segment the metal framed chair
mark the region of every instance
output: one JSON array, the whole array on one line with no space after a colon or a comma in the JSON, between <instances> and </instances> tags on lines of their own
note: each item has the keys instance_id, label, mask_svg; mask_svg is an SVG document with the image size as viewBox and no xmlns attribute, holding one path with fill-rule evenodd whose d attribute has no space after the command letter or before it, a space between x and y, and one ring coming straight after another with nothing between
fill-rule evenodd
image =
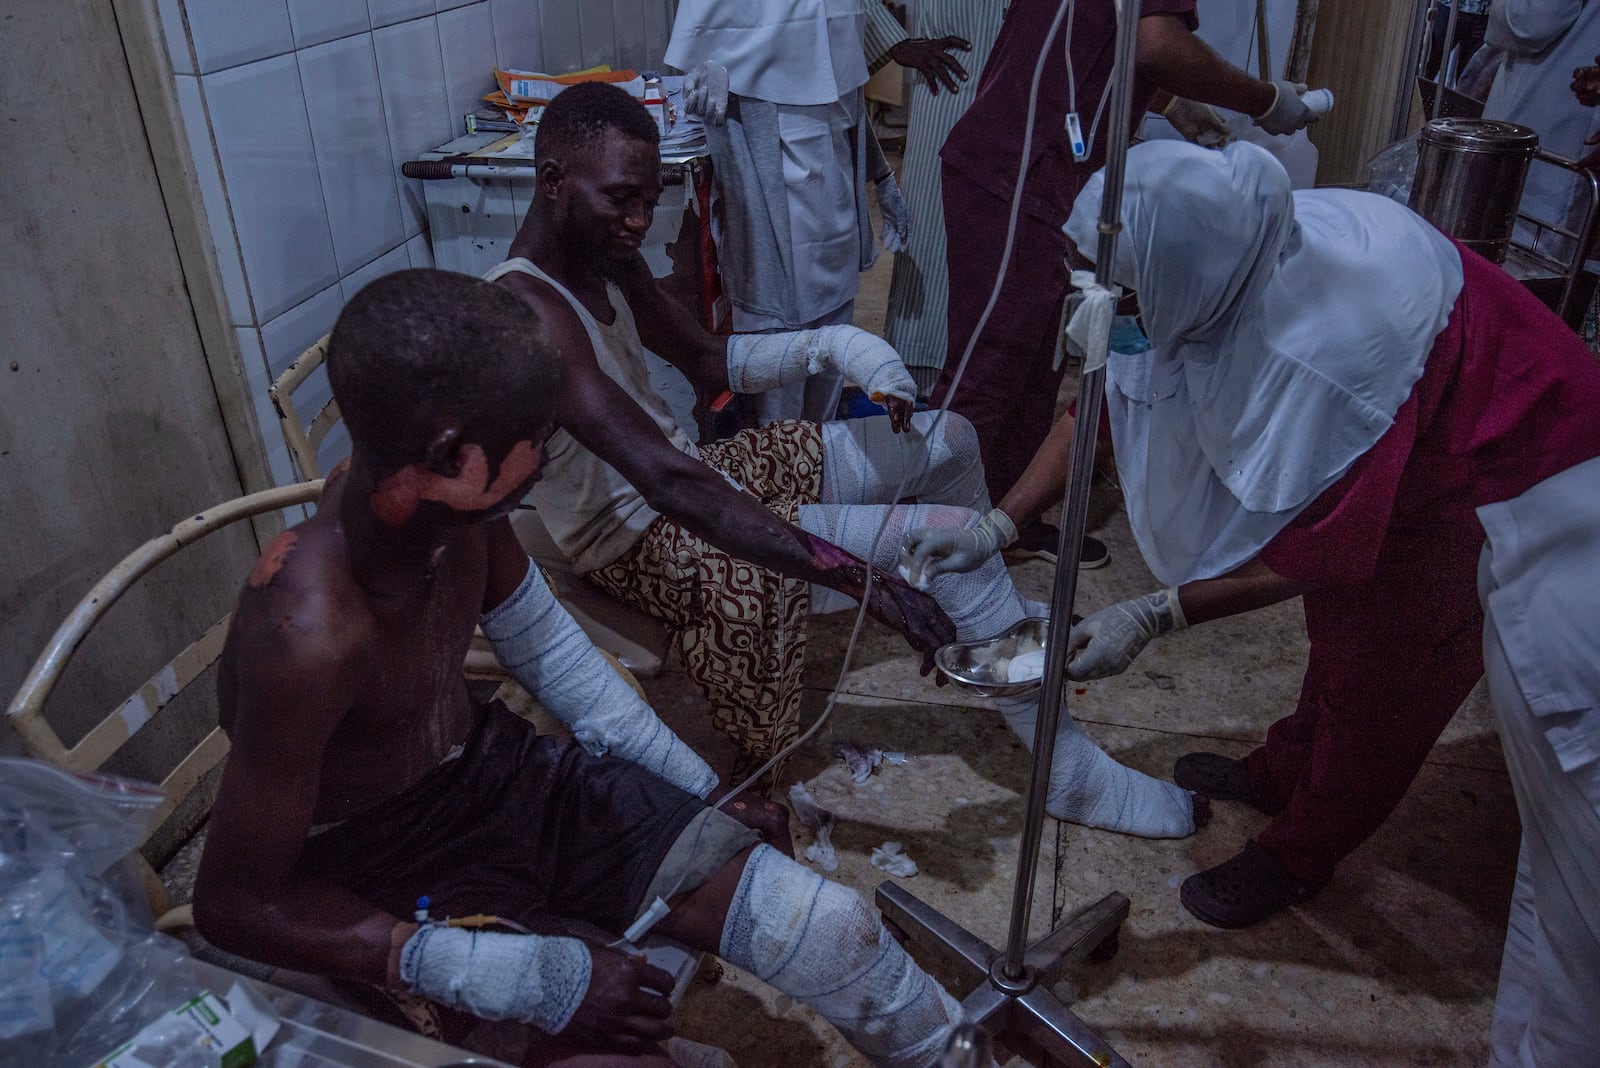
<instances>
[{"instance_id":1,"label":"metal framed chair","mask_svg":"<svg viewBox=\"0 0 1600 1068\"><path fill-rule=\"evenodd\" d=\"M536 562L558 598L598 648L620 662L634 678L653 678L661 672L669 648L669 635L663 623L607 595L579 574L551 537L534 508L522 508L513 513L512 524L529 555ZM307 422L302 419L293 402L293 394L322 365L326 357L328 336L324 336L302 353L267 390L292 456L304 478L320 478L322 473L318 456L322 444L341 416L336 401L330 399ZM492 673L497 666L477 643L469 659L469 668L481 667Z\"/></svg>"},{"instance_id":2,"label":"metal framed chair","mask_svg":"<svg viewBox=\"0 0 1600 1068\"><path fill-rule=\"evenodd\" d=\"M315 481L265 491L223 503L179 523L166 533L145 543L118 563L79 601L34 663L6 710L6 717L32 756L78 772L96 772L134 736L157 719L165 708L221 656L231 614L214 623L73 745L66 746L44 717L46 703L85 637L127 591L164 561L207 536L253 516L315 501L321 493L323 482ZM219 727L213 727L165 776L160 785L167 798L157 813L155 828L162 827L222 762L228 751L228 740ZM173 910L170 896L148 861L137 858L153 910L161 927L182 926L187 922L187 909Z\"/></svg>"}]
</instances>

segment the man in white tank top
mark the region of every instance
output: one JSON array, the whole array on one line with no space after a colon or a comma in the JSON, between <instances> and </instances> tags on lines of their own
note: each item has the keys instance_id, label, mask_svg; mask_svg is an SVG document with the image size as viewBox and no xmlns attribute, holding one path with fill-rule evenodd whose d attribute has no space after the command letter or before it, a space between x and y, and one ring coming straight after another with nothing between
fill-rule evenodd
<instances>
[{"instance_id":1,"label":"man in white tank top","mask_svg":"<svg viewBox=\"0 0 1600 1068\"><path fill-rule=\"evenodd\" d=\"M890 345L859 329L839 324L789 333L713 337L657 284L638 251L662 188L655 127L638 103L617 88L591 82L567 89L549 106L538 132L534 198L507 260L488 275L535 307L563 363L555 432L533 501L564 552L600 587L664 621L672 630L689 676L711 703L719 726L741 743L751 767L775 754L797 735L806 612L846 609L869 590L868 613L902 633L932 671L932 651L949 640L992 636L1030 614L999 559L982 569L915 589L895 575L902 532L921 526L967 527L990 507L972 427L958 416L911 412L916 385ZM647 345L706 391L755 392L837 370L890 410L888 416L823 424L783 421L699 449L649 388L641 353ZM1182 791L1116 765L1099 752L1083 760L1080 737L1070 759L1058 759L1050 810L1061 818L1144 835L1183 836L1195 829L1190 799ZM1036 700L1025 696L996 702L1030 745ZM1103 763L1138 781L1109 784Z\"/></svg>"}]
</instances>

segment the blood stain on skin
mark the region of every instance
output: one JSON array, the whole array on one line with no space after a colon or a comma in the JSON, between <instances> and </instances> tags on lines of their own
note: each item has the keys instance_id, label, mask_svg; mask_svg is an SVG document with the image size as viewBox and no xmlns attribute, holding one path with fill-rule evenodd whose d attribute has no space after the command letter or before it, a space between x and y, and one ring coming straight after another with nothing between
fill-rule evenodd
<instances>
[{"instance_id":1,"label":"blood stain on skin","mask_svg":"<svg viewBox=\"0 0 1600 1068\"><path fill-rule=\"evenodd\" d=\"M285 531L277 536L269 545L251 572L248 581L249 588L259 589L269 585L285 564L287 557L295 550L299 535L294 531Z\"/></svg>"}]
</instances>

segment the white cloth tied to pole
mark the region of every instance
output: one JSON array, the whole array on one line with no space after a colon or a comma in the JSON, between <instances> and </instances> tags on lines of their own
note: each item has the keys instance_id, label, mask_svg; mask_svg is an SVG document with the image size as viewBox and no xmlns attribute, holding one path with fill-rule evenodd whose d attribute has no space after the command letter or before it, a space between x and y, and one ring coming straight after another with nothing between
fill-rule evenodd
<instances>
[{"instance_id":1,"label":"white cloth tied to pole","mask_svg":"<svg viewBox=\"0 0 1600 1068\"><path fill-rule=\"evenodd\" d=\"M1110 336L1115 317L1116 307L1122 292L1120 287L1098 285L1093 272L1079 270L1071 272L1070 282L1081 294L1081 298L1066 327L1067 337L1085 352L1082 373L1087 374L1105 367L1109 350Z\"/></svg>"}]
</instances>

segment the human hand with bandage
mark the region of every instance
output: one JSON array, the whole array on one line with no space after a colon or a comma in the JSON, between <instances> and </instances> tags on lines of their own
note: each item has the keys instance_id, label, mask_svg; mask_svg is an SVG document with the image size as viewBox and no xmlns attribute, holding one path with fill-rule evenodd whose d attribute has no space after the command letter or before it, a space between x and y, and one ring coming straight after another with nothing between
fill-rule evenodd
<instances>
[{"instance_id":1,"label":"human hand with bandage","mask_svg":"<svg viewBox=\"0 0 1600 1068\"><path fill-rule=\"evenodd\" d=\"M1068 677L1079 682L1123 673L1152 638L1183 630L1188 626L1175 588L1168 588L1115 604L1094 613L1072 627L1069 637Z\"/></svg>"},{"instance_id":2,"label":"human hand with bandage","mask_svg":"<svg viewBox=\"0 0 1600 1068\"><path fill-rule=\"evenodd\" d=\"M735 334L729 337L726 350L729 387L737 393L761 393L830 369L839 373L888 410L892 427L899 433L909 428L916 395L916 384L896 350L883 339L851 325L832 325L798 331L760 334Z\"/></svg>"},{"instance_id":3,"label":"human hand with bandage","mask_svg":"<svg viewBox=\"0 0 1600 1068\"><path fill-rule=\"evenodd\" d=\"M926 590L931 580L943 573L972 571L1016 540L1019 533L1011 518L996 507L972 526L960 529L923 528L909 531L902 540L899 570L902 578L919 590Z\"/></svg>"},{"instance_id":4,"label":"human hand with bandage","mask_svg":"<svg viewBox=\"0 0 1600 1068\"><path fill-rule=\"evenodd\" d=\"M725 125L729 98L729 75L726 68L714 62L706 61L686 72L682 87L685 112L689 115L699 118L705 125L719 127Z\"/></svg>"}]
</instances>

